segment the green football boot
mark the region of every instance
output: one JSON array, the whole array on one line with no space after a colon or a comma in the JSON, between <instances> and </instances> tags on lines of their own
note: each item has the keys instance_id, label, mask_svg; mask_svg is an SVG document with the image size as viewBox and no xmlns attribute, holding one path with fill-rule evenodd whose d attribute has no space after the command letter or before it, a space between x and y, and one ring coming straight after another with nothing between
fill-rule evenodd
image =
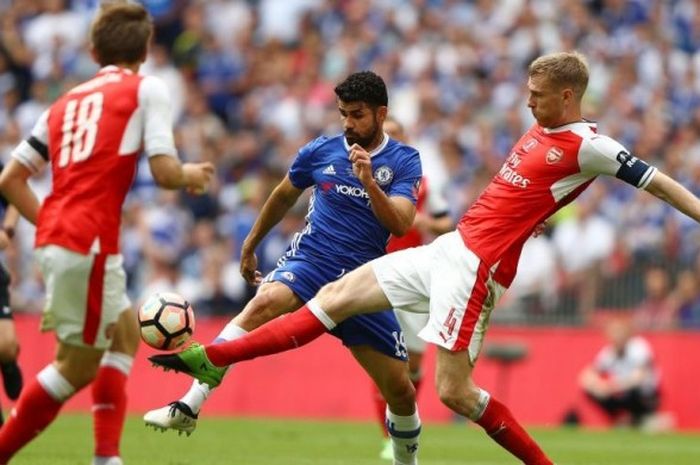
<instances>
[{"instance_id":1,"label":"green football boot","mask_svg":"<svg viewBox=\"0 0 700 465\"><path fill-rule=\"evenodd\" d=\"M172 370L186 374L206 384L211 388L217 387L221 382L228 367L218 367L212 364L208 358L205 351L204 346L198 343L193 343L183 351L172 354L161 354L148 357L153 366L161 366L165 371Z\"/></svg>"}]
</instances>

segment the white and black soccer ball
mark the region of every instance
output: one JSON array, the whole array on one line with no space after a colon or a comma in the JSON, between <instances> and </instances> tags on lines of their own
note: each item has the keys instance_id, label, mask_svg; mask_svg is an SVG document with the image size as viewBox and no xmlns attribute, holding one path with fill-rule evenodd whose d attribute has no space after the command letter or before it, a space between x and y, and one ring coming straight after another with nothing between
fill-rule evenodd
<instances>
[{"instance_id":1,"label":"white and black soccer ball","mask_svg":"<svg viewBox=\"0 0 700 465\"><path fill-rule=\"evenodd\" d=\"M173 350L183 345L193 334L195 327L194 311L188 301L178 294L170 292L166 293L156 293L147 298L138 311L141 337L146 344L158 350Z\"/></svg>"}]
</instances>

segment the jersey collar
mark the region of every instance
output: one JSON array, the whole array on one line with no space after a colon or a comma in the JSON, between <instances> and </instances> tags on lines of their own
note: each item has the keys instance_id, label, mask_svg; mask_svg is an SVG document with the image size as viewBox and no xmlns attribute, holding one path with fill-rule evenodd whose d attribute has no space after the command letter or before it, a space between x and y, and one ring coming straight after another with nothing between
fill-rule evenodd
<instances>
[{"instance_id":1,"label":"jersey collar","mask_svg":"<svg viewBox=\"0 0 700 465\"><path fill-rule=\"evenodd\" d=\"M388 135L384 132L383 135L383 139L381 143L371 152L369 153L370 157L372 157L380 153L387 145L390 139ZM350 149L350 146L347 141L345 137L343 135L343 143L345 148L349 153Z\"/></svg>"},{"instance_id":2,"label":"jersey collar","mask_svg":"<svg viewBox=\"0 0 700 465\"><path fill-rule=\"evenodd\" d=\"M113 72L122 72L128 74L133 74L133 72L129 69L125 68L121 68L115 65L108 65L103 67L99 70L97 74L103 74Z\"/></svg>"},{"instance_id":3,"label":"jersey collar","mask_svg":"<svg viewBox=\"0 0 700 465\"><path fill-rule=\"evenodd\" d=\"M594 131L597 131L597 123L593 121L582 119L582 120L566 124L552 128L548 128L542 127L543 132L546 134L550 134L562 132L569 131L577 127L584 126L588 127Z\"/></svg>"}]
</instances>

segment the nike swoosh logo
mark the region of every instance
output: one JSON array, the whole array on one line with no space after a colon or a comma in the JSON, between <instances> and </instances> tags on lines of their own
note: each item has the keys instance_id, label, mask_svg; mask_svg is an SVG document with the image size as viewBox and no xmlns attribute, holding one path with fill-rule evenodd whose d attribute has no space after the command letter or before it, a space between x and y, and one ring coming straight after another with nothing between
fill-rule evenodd
<instances>
[{"instance_id":1,"label":"nike swoosh logo","mask_svg":"<svg viewBox=\"0 0 700 465\"><path fill-rule=\"evenodd\" d=\"M505 423L506 422L502 422L500 426L497 430L490 434L491 437L493 437L497 435L506 429L507 427Z\"/></svg>"}]
</instances>

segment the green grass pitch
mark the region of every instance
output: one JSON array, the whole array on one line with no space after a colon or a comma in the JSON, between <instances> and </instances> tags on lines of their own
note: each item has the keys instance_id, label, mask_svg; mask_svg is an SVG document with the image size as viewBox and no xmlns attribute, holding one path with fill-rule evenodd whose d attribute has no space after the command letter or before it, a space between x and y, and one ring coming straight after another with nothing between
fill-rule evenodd
<instances>
[{"instance_id":1,"label":"green grass pitch","mask_svg":"<svg viewBox=\"0 0 700 465\"><path fill-rule=\"evenodd\" d=\"M197 431L191 437L179 436L171 431L163 433L147 429L138 417L131 417L126 426L123 441L123 457L126 465L215 465L219 464L254 465L376 465L388 464L378 458L380 443L378 427L370 423L220 418L211 416L201 420ZM632 431L592 431L577 429L533 429L532 433L559 465L700 465L700 434L677 434L649 435ZM426 424L423 431L420 456L420 465L503 465L519 463L485 436L479 428L462 424L447 425ZM92 450L91 421L89 415L62 415L48 430L15 457L11 465L90 465Z\"/></svg>"}]
</instances>

